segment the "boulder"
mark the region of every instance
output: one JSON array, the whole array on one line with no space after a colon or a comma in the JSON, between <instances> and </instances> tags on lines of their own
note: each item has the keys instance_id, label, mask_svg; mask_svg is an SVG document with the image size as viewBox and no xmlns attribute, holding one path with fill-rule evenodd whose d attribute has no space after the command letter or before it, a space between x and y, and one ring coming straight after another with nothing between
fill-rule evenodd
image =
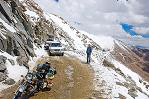
<instances>
[{"instance_id":1,"label":"boulder","mask_svg":"<svg viewBox=\"0 0 149 99\"><path fill-rule=\"evenodd\" d=\"M137 91L135 87L133 87L129 89L128 92L129 95L134 98L138 96L137 93Z\"/></svg>"},{"instance_id":2,"label":"boulder","mask_svg":"<svg viewBox=\"0 0 149 99\"><path fill-rule=\"evenodd\" d=\"M3 72L4 73L7 68L6 67L4 63L0 63L0 72Z\"/></svg>"},{"instance_id":3,"label":"boulder","mask_svg":"<svg viewBox=\"0 0 149 99\"><path fill-rule=\"evenodd\" d=\"M6 52L11 55L12 50L13 46L13 42L12 38L8 36L7 39L8 39L7 42L7 47Z\"/></svg>"},{"instance_id":4,"label":"boulder","mask_svg":"<svg viewBox=\"0 0 149 99\"><path fill-rule=\"evenodd\" d=\"M7 45L7 41L5 39L1 38L0 39L0 48L2 51L6 51Z\"/></svg>"},{"instance_id":5,"label":"boulder","mask_svg":"<svg viewBox=\"0 0 149 99\"><path fill-rule=\"evenodd\" d=\"M1 72L0 73L0 82L5 80L7 77L7 75Z\"/></svg>"},{"instance_id":6,"label":"boulder","mask_svg":"<svg viewBox=\"0 0 149 99\"><path fill-rule=\"evenodd\" d=\"M17 63L20 65L27 64L29 60L26 56L18 56L17 59Z\"/></svg>"},{"instance_id":7,"label":"boulder","mask_svg":"<svg viewBox=\"0 0 149 99\"><path fill-rule=\"evenodd\" d=\"M31 48L33 48L33 45L31 39L27 39L27 45Z\"/></svg>"},{"instance_id":8,"label":"boulder","mask_svg":"<svg viewBox=\"0 0 149 99\"><path fill-rule=\"evenodd\" d=\"M0 56L0 72L4 73L6 69L7 69L5 65L6 61L7 58L1 55Z\"/></svg>"},{"instance_id":9,"label":"boulder","mask_svg":"<svg viewBox=\"0 0 149 99\"><path fill-rule=\"evenodd\" d=\"M10 65L15 65L15 64L14 60L10 59L7 60L12 64Z\"/></svg>"},{"instance_id":10,"label":"boulder","mask_svg":"<svg viewBox=\"0 0 149 99\"><path fill-rule=\"evenodd\" d=\"M0 55L0 64L2 62L6 63L7 57L6 57L2 55Z\"/></svg>"},{"instance_id":11,"label":"boulder","mask_svg":"<svg viewBox=\"0 0 149 99\"><path fill-rule=\"evenodd\" d=\"M16 83L17 82L13 81L15 80L10 78L6 80L3 82L3 84L12 85Z\"/></svg>"},{"instance_id":12,"label":"boulder","mask_svg":"<svg viewBox=\"0 0 149 99\"><path fill-rule=\"evenodd\" d=\"M13 54L16 56L19 56L20 55L20 51L19 53L18 49L14 48L13 50Z\"/></svg>"}]
</instances>

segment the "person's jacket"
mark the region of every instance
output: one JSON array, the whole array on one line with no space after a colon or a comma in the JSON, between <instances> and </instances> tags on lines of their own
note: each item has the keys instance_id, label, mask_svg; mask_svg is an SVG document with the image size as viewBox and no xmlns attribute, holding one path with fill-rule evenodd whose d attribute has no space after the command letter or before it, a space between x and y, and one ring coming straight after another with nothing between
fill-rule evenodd
<instances>
[{"instance_id":1,"label":"person's jacket","mask_svg":"<svg viewBox=\"0 0 149 99\"><path fill-rule=\"evenodd\" d=\"M93 53L92 52L92 48L91 47L87 47L86 53L89 54Z\"/></svg>"}]
</instances>

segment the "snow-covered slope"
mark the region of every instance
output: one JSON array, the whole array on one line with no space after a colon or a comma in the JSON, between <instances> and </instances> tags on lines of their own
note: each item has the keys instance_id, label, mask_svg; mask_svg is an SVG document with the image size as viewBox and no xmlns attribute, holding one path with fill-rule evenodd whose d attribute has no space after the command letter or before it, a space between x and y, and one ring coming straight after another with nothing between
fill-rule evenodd
<instances>
[{"instance_id":1,"label":"snow-covered slope","mask_svg":"<svg viewBox=\"0 0 149 99\"><path fill-rule=\"evenodd\" d=\"M116 58L112 53L115 49L115 46L118 45L124 51L132 53L133 52L130 52L129 48L120 42L110 37L101 36L99 37L92 35L83 31L79 31L72 27L60 17L59 16L50 14L49 16L46 16L47 20L52 20L53 23L56 28L57 26L57 35L62 43L67 47L71 45L70 50L72 51L68 51L65 53L67 53L74 56L79 58L81 61L86 62L86 56L85 52L86 50L87 44L91 44L94 48L92 56L92 60L91 65L95 72L95 76L94 80L95 88L96 91L102 91L101 95L105 98L116 98L125 97L129 99L134 99L132 98L139 99L148 99L149 93L149 89L147 89L146 85L148 85L148 82L142 80L144 79L139 76L139 75L128 68L119 61ZM139 81L142 81L147 84L145 85ZM97 98L97 97L98 96L94 97Z\"/></svg>"}]
</instances>

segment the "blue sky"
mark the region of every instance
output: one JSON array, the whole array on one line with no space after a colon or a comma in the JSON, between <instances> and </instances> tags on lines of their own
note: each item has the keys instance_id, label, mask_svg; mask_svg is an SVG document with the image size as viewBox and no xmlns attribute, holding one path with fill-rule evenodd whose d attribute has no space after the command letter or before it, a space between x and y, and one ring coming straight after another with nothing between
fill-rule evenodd
<instances>
[{"instance_id":1,"label":"blue sky","mask_svg":"<svg viewBox=\"0 0 149 99\"><path fill-rule=\"evenodd\" d=\"M139 33L135 32L134 27L135 26L124 23L120 23L120 25L121 25L123 30L127 33L128 33L132 36L142 36L144 38L149 38L149 34L137 34Z\"/></svg>"}]
</instances>

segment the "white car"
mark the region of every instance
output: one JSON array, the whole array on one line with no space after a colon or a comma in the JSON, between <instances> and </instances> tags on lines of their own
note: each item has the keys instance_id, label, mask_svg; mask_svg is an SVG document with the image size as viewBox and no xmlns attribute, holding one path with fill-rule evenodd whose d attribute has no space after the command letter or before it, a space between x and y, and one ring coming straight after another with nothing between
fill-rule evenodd
<instances>
[{"instance_id":1,"label":"white car","mask_svg":"<svg viewBox=\"0 0 149 99\"><path fill-rule=\"evenodd\" d=\"M52 55L56 55L63 56L64 54L64 49L59 41L47 41L46 44L46 48L48 48L49 53L50 57Z\"/></svg>"}]
</instances>

